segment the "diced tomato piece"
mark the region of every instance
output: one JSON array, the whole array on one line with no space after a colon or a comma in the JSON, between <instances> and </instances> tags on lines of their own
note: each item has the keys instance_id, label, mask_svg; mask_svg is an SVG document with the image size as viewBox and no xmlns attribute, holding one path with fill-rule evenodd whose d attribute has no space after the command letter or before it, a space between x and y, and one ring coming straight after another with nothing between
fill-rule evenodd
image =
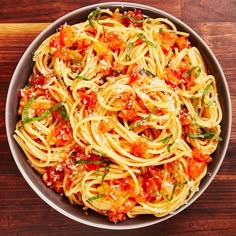
<instances>
[{"instance_id":1,"label":"diced tomato piece","mask_svg":"<svg viewBox=\"0 0 236 236\"><path fill-rule=\"evenodd\" d=\"M131 148L130 153L135 156L139 157L143 157L144 156L146 152L148 147L147 142L141 139L138 140L131 145Z\"/></svg>"},{"instance_id":2,"label":"diced tomato piece","mask_svg":"<svg viewBox=\"0 0 236 236\"><path fill-rule=\"evenodd\" d=\"M140 119L140 118L135 111L136 110L131 109L129 110L122 110L119 114L118 116L125 120L126 121L130 121L134 122Z\"/></svg>"},{"instance_id":3,"label":"diced tomato piece","mask_svg":"<svg viewBox=\"0 0 236 236\"><path fill-rule=\"evenodd\" d=\"M62 146L70 144L72 142L73 142L72 130L70 126L69 122L60 122L59 125L56 126L55 129L52 130L48 137L51 144L55 144L57 146Z\"/></svg>"},{"instance_id":4,"label":"diced tomato piece","mask_svg":"<svg viewBox=\"0 0 236 236\"><path fill-rule=\"evenodd\" d=\"M130 25L131 24L135 26L137 26L137 27L142 25L142 22L141 22L144 18L144 16L141 10L140 9L136 9L133 11L129 11L127 12L123 15L122 24L126 26L126 27Z\"/></svg>"},{"instance_id":5,"label":"diced tomato piece","mask_svg":"<svg viewBox=\"0 0 236 236\"><path fill-rule=\"evenodd\" d=\"M99 123L99 130L103 133L105 133L111 131L114 127L114 125L112 121L110 120L101 120Z\"/></svg>"},{"instance_id":6,"label":"diced tomato piece","mask_svg":"<svg viewBox=\"0 0 236 236\"><path fill-rule=\"evenodd\" d=\"M138 65L136 64L133 65L128 68L127 74L131 77L130 78L129 84L131 84L137 81L140 77L140 72L139 74L140 69Z\"/></svg>"},{"instance_id":7,"label":"diced tomato piece","mask_svg":"<svg viewBox=\"0 0 236 236\"><path fill-rule=\"evenodd\" d=\"M61 27L60 34L60 39L61 45L68 47L71 47L73 43L74 34L73 33L72 27L69 25L65 25Z\"/></svg>"},{"instance_id":8,"label":"diced tomato piece","mask_svg":"<svg viewBox=\"0 0 236 236\"><path fill-rule=\"evenodd\" d=\"M108 214L109 220L115 223L119 221L122 221L126 219L126 216L127 212L128 212L133 209L137 202L136 201L134 198L130 198L126 200L124 204L117 209L115 211L114 209L109 211Z\"/></svg>"},{"instance_id":9,"label":"diced tomato piece","mask_svg":"<svg viewBox=\"0 0 236 236\"><path fill-rule=\"evenodd\" d=\"M114 33L111 32L111 33L105 35L105 42L107 42L110 49L111 48L113 50L124 50L126 47L126 43L122 40L118 34Z\"/></svg>"},{"instance_id":10,"label":"diced tomato piece","mask_svg":"<svg viewBox=\"0 0 236 236\"><path fill-rule=\"evenodd\" d=\"M190 42L189 42L187 37L185 36L181 36L177 38L175 42L175 45L178 47L179 51L180 51L185 48L188 48L190 46Z\"/></svg>"},{"instance_id":11,"label":"diced tomato piece","mask_svg":"<svg viewBox=\"0 0 236 236\"><path fill-rule=\"evenodd\" d=\"M163 50L163 51L165 54L170 51L170 50L174 45L177 38L177 37L176 33L168 32L163 32L165 33L161 33L161 46Z\"/></svg>"},{"instance_id":12,"label":"diced tomato piece","mask_svg":"<svg viewBox=\"0 0 236 236\"><path fill-rule=\"evenodd\" d=\"M209 154L203 154L199 149L195 148L194 148L192 152L192 155L194 159L200 162L203 162L208 163L212 161L212 159Z\"/></svg>"},{"instance_id":13,"label":"diced tomato piece","mask_svg":"<svg viewBox=\"0 0 236 236\"><path fill-rule=\"evenodd\" d=\"M156 192L159 192L161 188L161 185L163 176L161 169L154 167L149 167L146 173L143 174L142 183L143 193L140 197L141 202L143 197L146 201L152 201L156 199Z\"/></svg>"},{"instance_id":14,"label":"diced tomato piece","mask_svg":"<svg viewBox=\"0 0 236 236\"><path fill-rule=\"evenodd\" d=\"M191 177L189 178L195 179L197 178L201 175L204 170L206 166L206 163L205 162L201 162L194 160L196 159L191 158L187 158L188 170L188 175Z\"/></svg>"},{"instance_id":15,"label":"diced tomato piece","mask_svg":"<svg viewBox=\"0 0 236 236\"><path fill-rule=\"evenodd\" d=\"M179 118L182 126L190 125L192 121L191 117L187 109L185 107L184 109L180 111Z\"/></svg>"},{"instance_id":16,"label":"diced tomato piece","mask_svg":"<svg viewBox=\"0 0 236 236\"><path fill-rule=\"evenodd\" d=\"M62 46L61 44L60 35L53 35L50 40L49 45L49 46L60 50Z\"/></svg>"},{"instance_id":17,"label":"diced tomato piece","mask_svg":"<svg viewBox=\"0 0 236 236\"><path fill-rule=\"evenodd\" d=\"M189 83L191 79L191 77L189 76L182 76L188 71L184 69L179 70L175 69L168 69L165 78L166 83L172 86L173 87L175 87L181 84L185 84L185 85Z\"/></svg>"},{"instance_id":18,"label":"diced tomato piece","mask_svg":"<svg viewBox=\"0 0 236 236\"><path fill-rule=\"evenodd\" d=\"M59 166L61 167L49 167L45 173L43 174L42 178L44 183L48 186L52 188L56 191L59 192L63 192L63 187L64 171L63 166Z\"/></svg>"},{"instance_id":19,"label":"diced tomato piece","mask_svg":"<svg viewBox=\"0 0 236 236\"><path fill-rule=\"evenodd\" d=\"M80 93L80 98L83 104L87 106L85 107L94 108L97 101L97 96L95 92L93 91L89 92L91 93L85 93L87 92Z\"/></svg>"},{"instance_id":20,"label":"diced tomato piece","mask_svg":"<svg viewBox=\"0 0 236 236\"><path fill-rule=\"evenodd\" d=\"M29 80L30 84L31 82L35 88L41 88L45 83L47 78L45 76L41 75L33 75Z\"/></svg>"}]
</instances>

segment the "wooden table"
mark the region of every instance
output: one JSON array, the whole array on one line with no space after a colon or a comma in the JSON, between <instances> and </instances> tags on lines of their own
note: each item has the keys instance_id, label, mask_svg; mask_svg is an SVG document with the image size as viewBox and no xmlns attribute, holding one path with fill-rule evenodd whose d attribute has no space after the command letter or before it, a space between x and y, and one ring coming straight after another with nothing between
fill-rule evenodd
<instances>
[{"instance_id":1,"label":"wooden table","mask_svg":"<svg viewBox=\"0 0 236 236\"><path fill-rule=\"evenodd\" d=\"M20 235L24 236L31 235L102 235L106 234L121 235L158 235L236 235L236 122L233 120L231 141L222 166L216 177L207 190L194 204L176 216L166 221L156 225L132 231L111 231L94 228L76 222L62 215L50 207L36 195L23 178L17 168L9 149L5 131L5 103L8 87L14 70L22 54L35 37L52 22L61 16L71 11L89 4L98 3L94 0L81 1L61 0L56 1L42 0L27 0L15 1L1 0L0 5L0 122L1 127L0 132L0 235ZM199 1L187 0L136 0L136 2L149 5L163 10L181 19L199 33L213 51L221 64L226 75L232 99L232 107L236 108L236 6L236 2L232 0L203 0ZM234 110L232 116L236 115Z\"/></svg>"}]
</instances>

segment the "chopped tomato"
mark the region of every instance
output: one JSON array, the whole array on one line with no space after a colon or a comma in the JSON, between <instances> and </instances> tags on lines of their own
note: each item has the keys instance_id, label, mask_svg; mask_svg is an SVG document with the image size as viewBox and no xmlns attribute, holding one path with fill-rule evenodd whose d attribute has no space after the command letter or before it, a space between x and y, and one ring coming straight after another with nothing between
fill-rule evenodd
<instances>
[{"instance_id":1,"label":"chopped tomato","mask_svg":"<svg viewBox=\"0 0 236 236\"><path fill-rule=\"evenodd\" d=\"M142 112L147 114L151 112L149 110L141 98L137 97L136 96L136 100L137 104L141 110Z\"/></svg>"},{"instance_id":2,"label":"chopped tomato","mask_svg":"<svg viewBox=\"0 0 236 236\"><path fill-rule=\"evenodd\" d=\"M190 125L192 121L191 117L187 109L185 107L184 109L180 111L179 118L182 126Z\"/></svg>"},{"instance_id":3,"label":"chopped tomato","mask_svg":"<svg viewBox=\"0 0 236 236\"><path fill-rule=\"evenodd\" d=\"M62 146L70 144L72 142L73 142L72 130L70 126L69 122L60 122L51 132L48 137L51 144L55 144L58 148L58 146Z\"/></svg>"},{"instance_id":4,"label":"chopped tomato","mask_svg":"<svg viewBox=\"0 0 236 236\"><path fill-rule=\"evenodd\" d=\"M177 38L175 42L175 45L178 47L179 51L180 51L185 48L188 48L190 44L190 42L189 42L187 37L185 36L181 36Z\"/></svg>"},{"instance_id":5,"label":"chopped tomato","mask_svg":"<svg viewBox=\"0 0 236 236\"><path fill-rule=\"evenodd\" d=\"M126 27L130 25L131 24L135 26L140 26L142 25L142 21L144 18L144 16L141 10L137 9L133 10L135 11L129 11L124 14L122 18L122 24L126 26Z\"/></svg>"},{"instance_id":6,"label":"chopped tomato","mask_svg":"<svg viewBox=\"0 0 236 236\"><path fill-rule=\"evenodd\" d=\"M110 49L111 48L113 50L124 50L126 47L126 43L120 38L118 34L112 32L110 33L105 35L105 42L107 42Z\"/></svg>"},{"instance_id":7,"label":"chopped tomato","mask_svg":"<svg viewBox=\"0 0 236 236\"><path fill-rule=\"evenodd\" d=\"M179 70L175 69L168 69L165 78L166 83L172 86L173 87L175 87L181 84L186 84L190 83L191 77L189 76L182 76L188 71L184 69Z\"/></svg>"},{"instance_id":8,"label":"chopped tomato","mask_svg":"<svg viewBox=\"0 0 236 236\"><path fill-rule=\"evenodd\" d=\"M131 148L130 153L135 156L139 157L143 157L144 156L146 152L148 147L147 142L141 139L138 140L131 145Z\"/></svg>"},{"instance_id":9,"label":"chopped tomato","mask_svg":"<svg viewBox=\"0 0 236 236\"><path fill-rule=\"evenodd\" d=\"M141 118L137 115L137 114L134 109L129 109L131 110L122 110L119 114L118 116L125 120L126 121L130 121L134 122L138 120L139 119Z\"/></svg>"},{"instance_id":10,"label":"chopped tomato","mask_svg":"<svg viewBox=\"0 0 236 236\"><path fill-rule=\"evenodd\" d=\"M62 166L59 166L55 167L51 167L47 168L47 171L43 174L42 178L45 184L50 187L54 189L58 192L62 192L63 190L63 184L64 174L64 170Z\"/></svg>"},{"instance_id":11,"label":"chopped tomato","mask_svg":"<svg viewBox=\"0 0 236 236\"><path fill-rule=\"evenodd\" d=\"M147 170L147 172L143 174L142 179L142 185L143 193L139 196L139 200L144 201L142 200L148 201L152 201L156 199L156 192L159 192L161 188L162 178L163 178L161 169L156 167L149 167Z\"/></svg>"},{"instance_id":12,"label":"chopped tomato","mask_svg":"<svg viewBox=\"0 0 236 236\"><path fill-rule=\"evenodd\" d=\"M119 221L122 221L126 219L126 215L129 211L133 209L137 202L136 201L134 198L130 198L126 200L124 204L117 209L115 210L110 210L108 213L109 220L115 223Z\"/></svg>"},{"instance_id":13,"label":"chopped tomato","mask_svg":"<svg viewBox=\"0 0 236 236\"><path fill-rule=\"evenodd\" d=\"M131 84L137 81L140 77L140 72L139 74L140 69L138 65L136 64L131 66L130 66L127 72L128 76L129 74L130 79L129 84Z\"/></svg>"},{"instance_id":14,"label":"chopped tomato","mask_svg":"<svg viewBox=\"0 0 236 236\"><path fill-rule=\"evenodd\" d=\"M73 43L74 36L72 28L70 25L65 25L61 27L60 34L60 39L61 45L68 47L71 47Z\"/></svg>"},{"instance_id":15,"label":"chopped tomato","mask_svg":"<svg viewBox=\"0 0 236 236\"><path fill-rule=\"evenodd\" d=\"M192 155L194 159L200 162L203 162L208 163L212 161L212 159L209 154L203 154L199 149L195 148L194 148L192 152Z\"/></svg>"},{"instance_id":16,"label":"chopped tomato","mask_svg":"<svg viewBox=\"0 0 236 236\"><path fill-rule=\"evenodd\" d=\"M78 41L77 42L77 48L79 51L80 52L84 52L92 43L93 42L89 39L83 39Z\"/></svg>"},{"instance_id":17,"label":"chopped tomato","mask_svg":"<svg viewBox=\"0 0 236 236\"><path fill-rule=\"evenodd\" d=\"M204 170L206 166L206 163L205 162L201 162L194 160L196 159L191 158L187 158L188 170L188 175L191 177L189 178L195 179L197 178L201 175Z\"/></svg>"},{"instance_id":18,"label":"chopped tomato","mask_svg":"<svg viewBox=\"0 0 236 236\"><path fill-rule=\"evenodd\" d=\"M161 33L161 46L163 50L164 53L166 53L170 51L170 50L174 45L177 38L177 37L176 33L170 32L163 32L165 33Z\"/></svg>"},{"instance_id":19,"label":"chopped tomato","mask_svg":"<svg viewBox=\"0 0 236 236\"><path fill-rule=\"evenodd\" d=\"M87 106L85 107L94 108L97 101L97 96L95 92L93 91L89 92L91 93L85 93L87 92L80 93L80 98L83 104Z\"/></svg>"},{"instance_id":20,"label":"chopped tomato","mask_svg":"<svg viewBox=\"0 0 236 236\"><path fill-rule=\"evenodd\" d=\"M112 121L110 120L101 120L99 123L99 130L103 133L105 133L111 131L114 127L114 125Z\"/></svg>"},{"instance_id":21,"label":"chopped tomato","mask_svg":"<svg viewBox=\"0 0 236 236\"><path fill-rule=\"evenodd\" d=\"M36 88L41 88L45 83L47 78L45 76L41 75L33 75L29 80L30 83Z\"/></svg>"},{"instance_id":22,"label":"chopped tomato","mask_svg":"<svg viewBox=\"0 0 236 236\"><path fill-rule=\"evenodd\" d=\"M60 35L53 35L50 40L49 45L49 46L60 50L62 46L60 38Z\"/></svg>"}]
</instances>

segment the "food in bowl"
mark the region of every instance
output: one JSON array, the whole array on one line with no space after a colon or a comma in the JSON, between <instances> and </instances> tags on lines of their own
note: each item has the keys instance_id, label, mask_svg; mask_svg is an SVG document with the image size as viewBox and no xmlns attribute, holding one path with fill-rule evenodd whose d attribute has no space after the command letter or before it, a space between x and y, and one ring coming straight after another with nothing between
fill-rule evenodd
<instances>
[{"instance_id":1,"label":"food in bowl","mask_svg":"<svg viewBox=\"0 0 236 236\"><path fill-rule=\"evenodd\" d=\"M111 222L116 222L146 214L162 217L171 214L192 199L207 171L208 162L214 161L211 156L217 148L220 140L222 113L217 92L217 84L214 76L209 74L199 50L189 42L189 34L178 30L172 22L165 18L156 18L146 17L140 9L124 11L97 8L88 15L87 21L71 25L63 24L56 33L50 36L38 47L33 56L34 68L26 86L20 90L19 112L20 118L16 125L14 137L24 152L33 168L42 176L42 181L50 188L66 196L72 204L82 205L85 211L91 209L108 217Z\"/></svg>"}]
</instances>

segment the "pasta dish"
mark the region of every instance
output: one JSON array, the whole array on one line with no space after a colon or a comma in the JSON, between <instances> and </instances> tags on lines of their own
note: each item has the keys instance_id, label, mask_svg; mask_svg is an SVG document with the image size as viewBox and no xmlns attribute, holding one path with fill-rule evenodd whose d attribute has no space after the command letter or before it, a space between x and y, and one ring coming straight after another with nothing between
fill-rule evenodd
<instances>
[{"instance_id":1,"label":"pasta dish","mask_svg":"<svg viewBox=\"0 0 236 236\"><path fill-rule=\"evenodd\" d=\"M222 113L218 98L216 80L209 72L199 51L189 40L189 34L178 30L172 22L163 18L149 18L138 9L122 12L118 8L114 11L97 8L89 14L87 20L73 25L65 24L43 42L32 55L33 71L26 86L20 90L19 111L19 120L16 125L14 137L24 152L30 164L41 176L46 186L65 196L71 204L80 205L87 215L92 210L106 216L114 223L143 214L149 214L159 217L171 214L177 209L187 203L198 190L201 181L207 172L207 164L212 161L212 154L216 149L220 140Z\"/></svg>"}]
</instances>

